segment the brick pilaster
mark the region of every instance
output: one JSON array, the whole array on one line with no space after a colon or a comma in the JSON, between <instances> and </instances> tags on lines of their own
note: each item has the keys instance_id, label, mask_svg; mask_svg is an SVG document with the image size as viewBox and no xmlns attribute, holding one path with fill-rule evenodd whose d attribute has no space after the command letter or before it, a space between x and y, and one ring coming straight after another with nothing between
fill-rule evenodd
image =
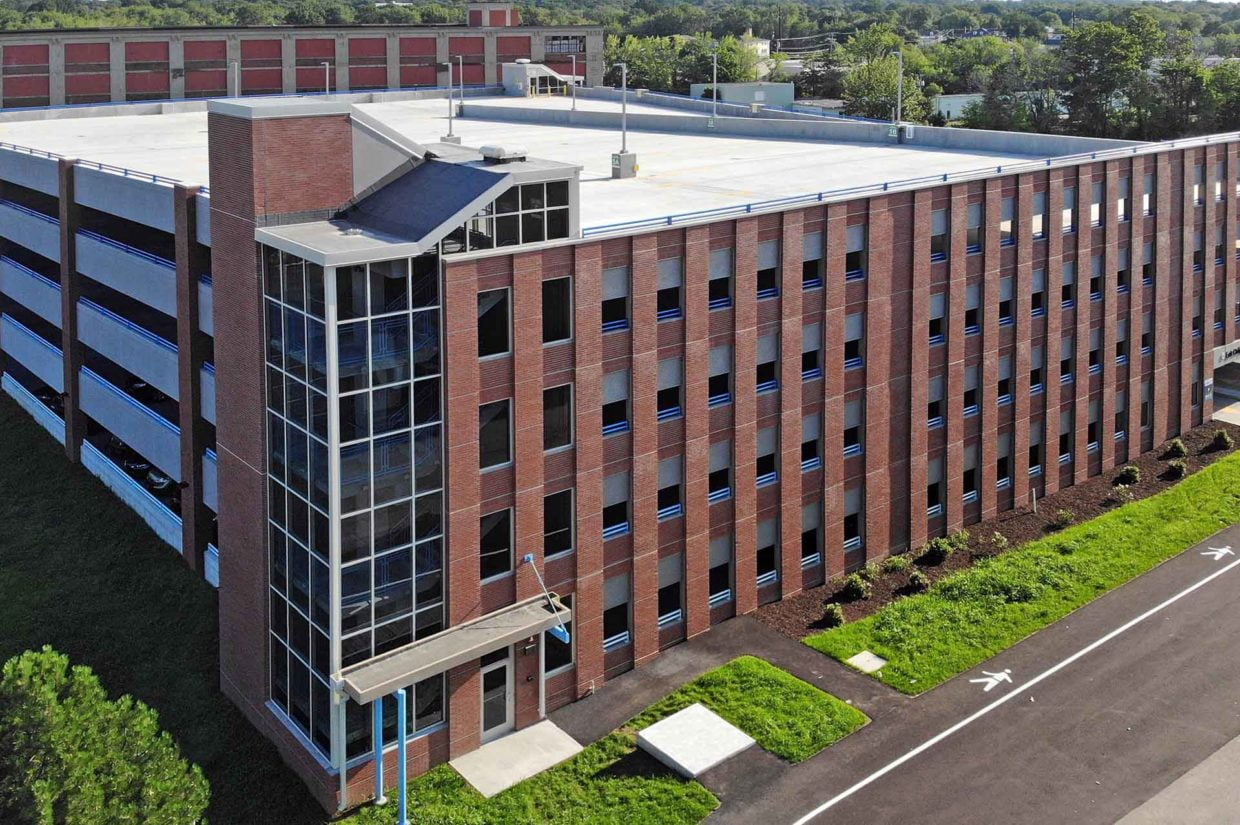
<instances>
[{"instance_id":1,"label":"brick pilaster","mask_svg":"<svg viewBox=\"0 0 1240 825\"><path fill-rule=\"evenodd\" d=\"M205 449L209 446L208 427L202 416L201 391L201 373L211 344L206 334L201 331L199 319L199 277L210 269L209 254L197 241L197 201L198 187L179 185L174 188L175 252L176 273L178 378L178 422L181 435L181 481L182 555L191 568L200 572L210 535L211 513L203 501L203 459Z\"/></svg>"},{"instance_id":2,"label":"brick pilaster","mask_svg":"<svg viewBox=\"0 0 1240 825\"><path fill-rule=\"evenodd\" d=\"M64 374L64 408L65 434L64 449L69 460L76 463L80 461L80 448L86 432L86 419L80 408L79 378L85 355L77 333L77 306L81 293L81 276L76 269L76 235L80 219L80 210L75 197L75 173L77 163L75 159L62 158L58 162L59 188L59 202L61 313L61 344Z\"/></svg>"}]
</instances>

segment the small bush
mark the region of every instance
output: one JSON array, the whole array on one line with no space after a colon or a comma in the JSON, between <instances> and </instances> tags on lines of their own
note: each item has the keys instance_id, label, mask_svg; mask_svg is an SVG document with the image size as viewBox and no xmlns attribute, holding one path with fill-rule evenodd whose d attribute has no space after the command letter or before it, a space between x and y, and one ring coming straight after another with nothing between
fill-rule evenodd
<instances>
[{"instance_id":1,"label":"small bush","mask_svg":"<svg viewBox=\"0 0 1240 825\"><path fill-rule=\"evenodd\" d=\"M907 556L894 556L890 557L883 562L883 569L885 573L893 574L903 572L909 568L911 564Z\"/></svg>"},{"instance_id":2,"label":"small bush","mask_svg":"<svg viewBox=\"0 0 1240 825\"><path fill-rule=\"evenodd\" d=\"M1010 547L1010 543L1007 537L1003 534L996 531L992 533L990 542L991 546L996 554L1007 551Z\"/></svg>"},{"instance_id":3,"label":"small bush","mask_svg":"<svg viewBox=\"0 0 1240 825\"><path fill-rule=\"evenodd\" d=\"M1120 505L1129 503L1135 500L1135 493L1132 489L1131 485L1125 484L1117 484L1113 489L1110 497L1113 502Z\"/></svg>"},{"instance_id":4,"label":"small bush","mask_svg":"<svg viewBox=\"0 0 1240 825\"><path fill-rule=\"evenodd\" d=\"M1130 464L1123 467L1116 476L1113 483L1118 486L1130 486L1141 482L1141 473L1139 467Z\"/></svg>"},{"instance_id":5,"label":"small bush","mask_svg":"<svg viewBox=\"0 0 1240 825\"><path fill-rule=\"evenodd\" d=\"M877 580L881 574L882 568L878 562L869 562L862 567L857 573L867 582L873 582Z\"/></svg>"},{"instance_id":6,"label":"small bush","mask_svg":"<svg viewBox=\"0 0 1240 825\"><path fill-rule=\"evenodd\" d=\"M915 591L923 591L927 589L929 585L929 578L922 570L914 570L909 577L908 586Z\"/></svg>"},{"instance_id":7,"label":"small bush","mask_svg":"<svg viewBox=\"0 0 1240 825\"><path fill-rule=\"evenodd\" d=\"M1060 509L1055 514L1052 524L1056 529L1063 529L1073 524L1076 520L1076 514L1072 511L1068 509Z\"/></svg>"},{"instance_id":8,"label":"small bush","mask_svg":"<svg viewBox=\"0 0 1240 825\"><path fill-rule=\"evenodd\" d=\"M1178 437L1171 440L1168 444L1165 453L1165 458L1184 458L1189 454L1183 441Z\"/></svg>"},{"instance_id":9,"label":"small bush","mask_svg":"<svg viewBox=\"0 0 1240 825\"><path fill-rule=\"evenodd\" d=\"M836 603L830 603L825 605L821 623L826 627L831 628L842 626L845 622L845 617L843 607Z\"/></svg>"},{"instance_id":10,"label":"small bush","mask_svg":"<svg viewBox=\"0 0 1240 825\"><path fill-rule=\"evenodd\" d=\"M868 599L872 593L872 586L869 580L857 573L849 575L846 579L843 586L839 592L840 597L848 601L857 601Z\"/></svg>"},{"instance_id":11,"label":"small bush","mask_svg":"<svg viewBox=\"0 0 1240 825\"><path fill-rule=\"evenodd\" d=\"M1234 444L1232 436L1224 429L1219 429L1215 431L1211 444L1214 450L1229 450L1233 448Z\"/></svg>"},{"instance_id":12,"label":"small bush","mask_svg":"<svg viewBox=\"0 0 1240 825\"><path fill-rule=\"evenodd\" d=\"M1167 473L1169 478L1175 480L1184 478L1188 473L1188 467L1186 462L1182 459L1176 459L1169 462Z\"/></svg>"},{"instance_id":13,"label":"small bush","mask_svg":"<svg viewBox=\"0 0 1240 825\"><path fill-rule=\"evenodd\" d=\"M956 552L956 545L947 537L936 537L927 543L920 557L926 564L935 565L941 565Z\"/></svg>"}]
</instances>

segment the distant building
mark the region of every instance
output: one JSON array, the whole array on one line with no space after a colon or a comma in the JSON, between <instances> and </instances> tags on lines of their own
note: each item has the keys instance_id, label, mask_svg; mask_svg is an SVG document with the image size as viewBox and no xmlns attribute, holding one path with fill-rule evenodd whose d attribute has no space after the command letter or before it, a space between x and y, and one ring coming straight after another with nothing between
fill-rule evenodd
<instances>
[{"instance_id":1,"label":"distant building","mask_svg":"<svg viewBox=\"0 0 1240 825\"><path fill-rule=\"evenodd\" d=\"M772 82L760 81L749 83L720 83L714 86L718 91L718 101L746 105L755 103L770 106L790 106L795 98L795 88L792 82ZM710 98L711 83L696 83L690 85L690 98Z\"/></svg>"},{"instance_id":2,"label":"distant building","mask_svg":"<svg viewBox=\"0 0 1240 825\"><path fill-rule=\"evenodd\" d=\"M544 64L562 74L570 73L574 54L578 74L589 86L601 83L603 71L603 28L572 26L522 27L517 9L506 3L470 2L463 25L362 25L100 29L10 32L0 33L0 53L4 68L0 80L0 108L315 92L372 90L441 87L451 84L498 85L501 65L524 57Z\"/></svg>"}]
</instances>

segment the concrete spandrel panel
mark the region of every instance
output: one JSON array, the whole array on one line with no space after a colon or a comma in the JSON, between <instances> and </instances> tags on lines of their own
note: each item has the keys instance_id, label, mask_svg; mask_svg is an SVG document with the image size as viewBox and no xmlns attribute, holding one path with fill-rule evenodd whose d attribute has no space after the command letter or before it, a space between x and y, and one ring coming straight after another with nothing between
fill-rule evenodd
<instances>
[{"instance_id":1,"label":"concrete spandrel panel","mask_svg":"<svg viewBox=\"0 0 1240 825\"><path fill-rule=\"evenodd\" d=\"M694 778L754 744L754 739L701 704L696 703L638 732L637 745L661 762L686 777Z\"/></svg>"}]
</instances>

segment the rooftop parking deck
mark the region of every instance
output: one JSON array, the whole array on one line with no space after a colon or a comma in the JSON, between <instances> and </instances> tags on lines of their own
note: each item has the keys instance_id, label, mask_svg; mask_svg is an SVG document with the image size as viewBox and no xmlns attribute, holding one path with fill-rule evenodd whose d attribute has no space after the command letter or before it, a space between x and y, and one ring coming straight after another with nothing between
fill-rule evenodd
<instances>
[{"instance_id":1,"label":"rooftop parking deck","mask_svg":"<svg viewBox=\"0 0 1240 825\"><path fill-rule=\"evenodd\" d=\"M611 180L611 153L620 150L619 102L589 97L593 90L584 90L575 114L567 97L519 98L497 96L467 98L453 128L467 146L494 144L523 147L534 157L582 166L580 198L582 230L682 213L741 206L759 201L884 184L928 176L987 170L1093 149L1104 150L1124 145L1119 142L918 128L912 141L900 144L886 134L888 126L814 119L721 118L713 129L704 114L630 101L628 108L628 149L636 154L640 173L631 180ZM207 120L201 103L185 103L166 114L109 114L106 106L82 116L0 122L0 141L196 183L209 185L206 144ZM356 108L421 144L433 144L447 133L447 103L442 99L356 101Z\"/></svg>"}]
</instances>

